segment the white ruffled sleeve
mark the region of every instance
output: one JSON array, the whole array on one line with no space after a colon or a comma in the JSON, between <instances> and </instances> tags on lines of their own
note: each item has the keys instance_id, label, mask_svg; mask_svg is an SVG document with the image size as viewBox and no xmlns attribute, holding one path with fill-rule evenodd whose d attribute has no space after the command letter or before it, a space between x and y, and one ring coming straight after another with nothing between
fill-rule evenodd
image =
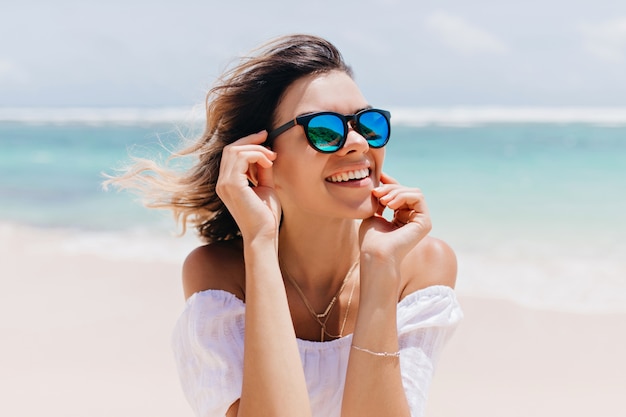
<instances>
[{"instance_id":1,"label":"white ruffled sleeve","mask_svg":"<svg viewBox=\"0 0 626 417\"><path fill-rule=\"evenodd\" d=\"M209 290L193 294L187 301L185 308L174 328L172 345L182 387L186 397L198 417L224 416L229 408L241 395L243 368L244 303L229 292L214 290Z\"/></svg>"},{"instance_id":2,"label":"white ruffled sleeve","mask_svg":"<svg viewBox=\"0 0 626 417\"><path fill-rule=\"evenodd\" d=\"M446 286L431 286L408 295L398 304L398 323L401 371L403 384L411 412L412 417L419 417L423 416L428 391L437 359L445 343L455 330L463 315L453 289Z\"/></svg>"}]
</instances>

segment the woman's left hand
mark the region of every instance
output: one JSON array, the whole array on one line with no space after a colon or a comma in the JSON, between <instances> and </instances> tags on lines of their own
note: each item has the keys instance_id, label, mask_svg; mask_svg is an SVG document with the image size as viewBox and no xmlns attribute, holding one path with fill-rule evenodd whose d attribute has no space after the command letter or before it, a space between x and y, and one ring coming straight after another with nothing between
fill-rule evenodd
<instances>
[{"instance_id":1,"label":"woman's left hand","mask_svg":"<svg viewBox=\"0 0 626 417\"><path fill-rule=\"evenodd\" d=\"M372 256L376 259L387 260L399 264L412 248L416 246L431 230L431 221L423 194L419 189L402 186L393 178L383 173L381 177L381 185L373 190L373 195L379 200L379 206L375 215L363 221L360 228L360 237L361 253ZM394 211L393 219L389 221L381 215L386 207Z\"/></svg>"}]
</instances>

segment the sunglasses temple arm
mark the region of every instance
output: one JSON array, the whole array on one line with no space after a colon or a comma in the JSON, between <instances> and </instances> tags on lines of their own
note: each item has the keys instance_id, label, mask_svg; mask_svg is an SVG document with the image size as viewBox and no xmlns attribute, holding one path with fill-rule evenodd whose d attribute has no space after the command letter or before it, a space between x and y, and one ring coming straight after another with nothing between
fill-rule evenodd
<instances>
[{"instance_id":1,"label":"sunglasses temple arm","mask_svg":"<svg viewBox=\"0 0 626 417\"><path fill-rule=\"evenodd\" d=\"M268 134L267 140L272 140L289 129L297 125L297 121L294 119L272 131Z\"/></svg>"}]
</instances>

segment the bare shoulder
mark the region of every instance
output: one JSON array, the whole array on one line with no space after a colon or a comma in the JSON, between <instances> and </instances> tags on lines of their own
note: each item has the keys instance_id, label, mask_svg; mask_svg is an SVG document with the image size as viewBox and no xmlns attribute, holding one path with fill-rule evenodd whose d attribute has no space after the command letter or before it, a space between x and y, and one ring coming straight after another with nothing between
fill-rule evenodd
<instances>
[{"instance_id":1,"label":"bare shoulder","mask_svg":"<svg viewBox=\"0 0 626 417\"><path fill-rule=\"evenodd\" d=\"M194 293L211 289L222 290L230 292L244 300L245 277L243 253L240 243L236 241L226 241L218 242L198 247L191 252L184 261L182 271L182 279L185 298L189 297Z\"/></svg>"},{"instance_id":2,"label":"bare shoulder","mask_svg":"<svg viewBox=\"0 0 626 417\"><path fill-rule=\"evenodd\" d=\"M401 298L420 289L435 285L444 285L452 288L456 285L457 267L457 263L456 256L452 248L444 241L427 235L407 256L402 265L403 276L405 277Z\"/></svg>"}]
</instances>

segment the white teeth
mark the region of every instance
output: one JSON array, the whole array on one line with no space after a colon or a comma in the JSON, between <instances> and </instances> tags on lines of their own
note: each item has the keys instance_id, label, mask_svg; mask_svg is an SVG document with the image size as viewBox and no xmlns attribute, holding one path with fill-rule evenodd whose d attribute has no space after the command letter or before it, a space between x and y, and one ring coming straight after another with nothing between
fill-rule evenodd
<instances>
[{"instance_id":1,"label":"white teeth","mask_svg":"<svg viewBox=\"0 0 626 417\"><path fill-rule=\"evenodd\" d=\"M328 178L329 181L334 182L343 182L355 179L361 179L365 178L369 176L369 169L364 169L349 171L334 175Z\"/></svg>"}]
</instances>

